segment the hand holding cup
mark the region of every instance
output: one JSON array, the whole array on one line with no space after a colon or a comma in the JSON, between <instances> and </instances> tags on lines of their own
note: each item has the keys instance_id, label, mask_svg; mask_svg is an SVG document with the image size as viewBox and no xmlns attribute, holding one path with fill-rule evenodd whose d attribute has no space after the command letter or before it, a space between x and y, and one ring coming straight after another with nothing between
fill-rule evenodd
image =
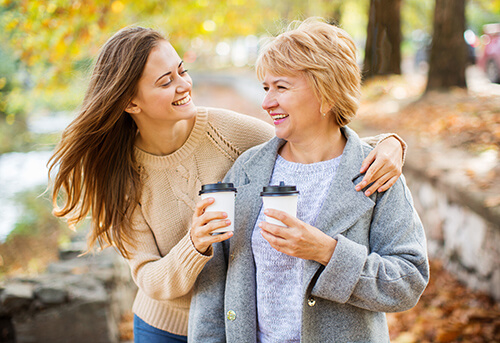
<instances>
[{"instance_id":1,"label":"hand holding cup","mask_svg":"<svg viewBox=\"0 0 500 343\"><path fill-rule=\"evenodd\" d=\"M205 254L213 243L224 241L233 235L234 227L234 201L236 190L232 184L217 183L213 184L203 185L200 194L202 201L197 204L193 216L191 232L191 239L196 249L201 253Z\"/></svg>"}]
</instances>

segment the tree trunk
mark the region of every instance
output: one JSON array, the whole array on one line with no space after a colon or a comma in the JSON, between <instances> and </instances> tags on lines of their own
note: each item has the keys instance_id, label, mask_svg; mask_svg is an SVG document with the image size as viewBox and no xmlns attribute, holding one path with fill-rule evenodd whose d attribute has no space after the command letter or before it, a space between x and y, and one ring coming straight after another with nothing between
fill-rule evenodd
<instances>
[{"instance_id":1,"label":"tree trunk","mask_svg":"<svg viewBox=\"0 0 500 343\"><path fill-rule=\"evenodd\" d=\"M365 51L365 57L363 71L364 78L368 78L376 75L401 74L401 55L400 51L401 37L400 12L401 4L401 0L370 0L369 18Z\"/></svg>"},{"instance_id":2,"label":"tree trunk","mask_svg":"<svg viewBox=\"0 0 500 343\"><path fill-rule=\"evenodd\" d=\"M433 25L434 29L430 54L429 63L428 79L426 91L442 89L447 89L451 87L455 87L466 88L465 72L467 60L467 47L463 36L465 29L465 0L436 0Z\"/></svg>"}]
</instances>

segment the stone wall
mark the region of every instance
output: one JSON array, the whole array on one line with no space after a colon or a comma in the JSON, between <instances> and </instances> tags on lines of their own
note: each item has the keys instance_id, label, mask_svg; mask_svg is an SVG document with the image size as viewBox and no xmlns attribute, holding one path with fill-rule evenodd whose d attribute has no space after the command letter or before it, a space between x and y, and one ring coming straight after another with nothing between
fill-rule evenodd
<instances>
[{"instance_id":1,"label":"stone wall","mask_svg":"<svg viewBox=\"0 0 500 343\"><path fill-rule=\"evenodd\" d=\"M18 278L10 280L3 286L0 295L0 342L19 343L89 343L119 343L119 325L122 315L130 310L137 289L131 278L128 264L111 248L100 253L78 257L76 251L61 253L61 260L49 266L47 273L33 278Z\"/></svg>"},{"instance_id":2,"label":"stone wall","mask_svg":"<svg viewBox=\"0 0 500 343\"><path fill-rule=\"evenodd\" d=\"M426 230L429 256L443 261L447 269L470 288L484 292L492 296L496 301L500 301L500 219L494 210L487 207L480 194L468 191L464 183L455 182L442 174L430 175L428 165L409 160L406 165L404 172L413 197L414 202Z\"/></svg>"}]
</instances>

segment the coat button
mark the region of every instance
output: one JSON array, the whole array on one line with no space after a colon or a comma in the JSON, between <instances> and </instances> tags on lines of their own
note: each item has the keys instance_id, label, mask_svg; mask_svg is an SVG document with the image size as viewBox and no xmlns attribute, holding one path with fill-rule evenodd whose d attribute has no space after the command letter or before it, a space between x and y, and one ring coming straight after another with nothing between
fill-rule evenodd
<instances>
[{"instance_id":1,"label":"coat button","mask_svg":"<svg viewBox=\"0 0 500 343\"><path fill-rule=\"evenodd\" d=\"M231 321L234 321L236 318L236 314L233 310L229 310L227 313L227 319Z\"/></svg>"},{"instance_id":2,"label":"coat button","mask_svg":"<svg viewBox=\"0 0 500 343\"><path fill-rule=\"evenodd\" d=\"M311 307L315 306L316 302L316 299L315 301L314 296L313 298L312 296L308 298L308 305Z\"/></svg>"}]
</instances>

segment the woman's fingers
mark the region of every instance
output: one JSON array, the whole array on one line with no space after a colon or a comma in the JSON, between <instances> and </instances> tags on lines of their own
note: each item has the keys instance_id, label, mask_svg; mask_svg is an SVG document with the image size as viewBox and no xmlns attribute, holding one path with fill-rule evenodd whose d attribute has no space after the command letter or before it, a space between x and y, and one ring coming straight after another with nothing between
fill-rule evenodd
<instances>
[{"instance_id":1,"label":"woman's fingers","mask_svg":"<svg viewBox=\"0 0 500 343\"><path fill-rule=\"evenodd\" d=\"M281 211L268 209L264 213L268 216L281 221L289 227L284 227L264 222L259 223L262 235L274 249L288 255L304 259L316 261L324 265L328 263L336 246L336 242L332 237L328 236L318 229L305 223L300 220Z\"/></svg>"},{"instance_id":2,"label":"woman's fingers","mask_svg":"<svg viewBox=\"0 0 500 343\"><path fill-rule=\"evenodd\" d=\"M394 160L390 159L387 156L379 158L370 166L362 180L357 186L356 184L356 190L358 191L366 187L367 185L371 184L369 188L365 191L365 195L368 196L372 194L376 191L382 191L381 188L385 191L393 185L399 177L401 173L399 166L394 164ZM387 183L388 180L391 183Z\"/></svg>"},{"instance_id":3,"label":"woman's fingers","mask_svg":"<svg viewBox=\"0 0 500 343\"><path fill-rule=\"evenodd\" d=\"M225 240L232 236L232 232L228 232L223 234L212 235L214 231L221 229L230 225L231 221L227 219L227 213L218 211L206 211L207 207L214 202L214 198L208 198L201 201L196 205L193 217L190 233L191 239L195 247L199 252L204 254L209 248L211 244Z\"/></svg>"},{"instance_id":4,"label":"woman's fingers","mask_svg":"<svg viewBox=\"0 0 500 343\"><path fill-rule=\"evenodd\" d=\"M194 217L199 217L204 213L206 208L210 205L214 203L215 199L210 197L209 197L197 203L195 209L193 216Z\"/></svg>"},{"instance_id":5,"label":"woman's fingers","mask_svg":"<svg viewBox=\"0 0 500 343\"><path fill-rule=\"evenodd\" d=\"M365 190L365 195L368 196L372 194L376 191L384 191L391 187L397 180L401 174L403 162L401 157L402 149L400 142L391 136L378 144L376 148L370 152L363 162L360 171L361 173L366 172L361 182L355 186L356 191L360 191L370 185L368 189Z\"/></svg>"},{"instance_id":6,"label":"woman's fingers","mask_svg":"<svg viewBox=\"0 0 500 343\"><path fill-rule=\"evenodd\" d=\"M363 160L361 170L360 168L360 173L362 174L366 172L370 165L372 164L376 157L376 150L372 150L367 157Z\"/></svg>"},{"instance_id":7,"label":"woman's fingers","mask_svg":"<svg viewBox=\"0 0 500 343\"><path fill-rule=\"evenodd\" d=\"M279 221L288 227L291 227L295 225L297 221L297 218L288 214L286 212L274 209L266 209L264 212L265 215L269 217L273 218Z\"/></svg>"},{"instance_id":8,"label":"woman's fingers","mask_svg":"<svg viewBox=\"0 0 500 343\"><path fill-rule=\"evenodd\" d=\"M383 192L387 190L395 184L399 177L400 176L396 176L398 175L392 177L381 186L378 190L378 192Z\"/></svg>"},{"instance_id":9,"label":"woman's fingers","mask_svg":"<svg viewBox=\"0 0 500 343\"><path fill-rule=\"evenodd\" d=\"M377 191L382 193L382 186L385 186L387 181L391 178L391 174L382 174L382 176L377 179L369 188L365 190L365 195L368 196L372 194ZM388 187L383 190L390 188Z\"/></svg>"}]
</instances>

